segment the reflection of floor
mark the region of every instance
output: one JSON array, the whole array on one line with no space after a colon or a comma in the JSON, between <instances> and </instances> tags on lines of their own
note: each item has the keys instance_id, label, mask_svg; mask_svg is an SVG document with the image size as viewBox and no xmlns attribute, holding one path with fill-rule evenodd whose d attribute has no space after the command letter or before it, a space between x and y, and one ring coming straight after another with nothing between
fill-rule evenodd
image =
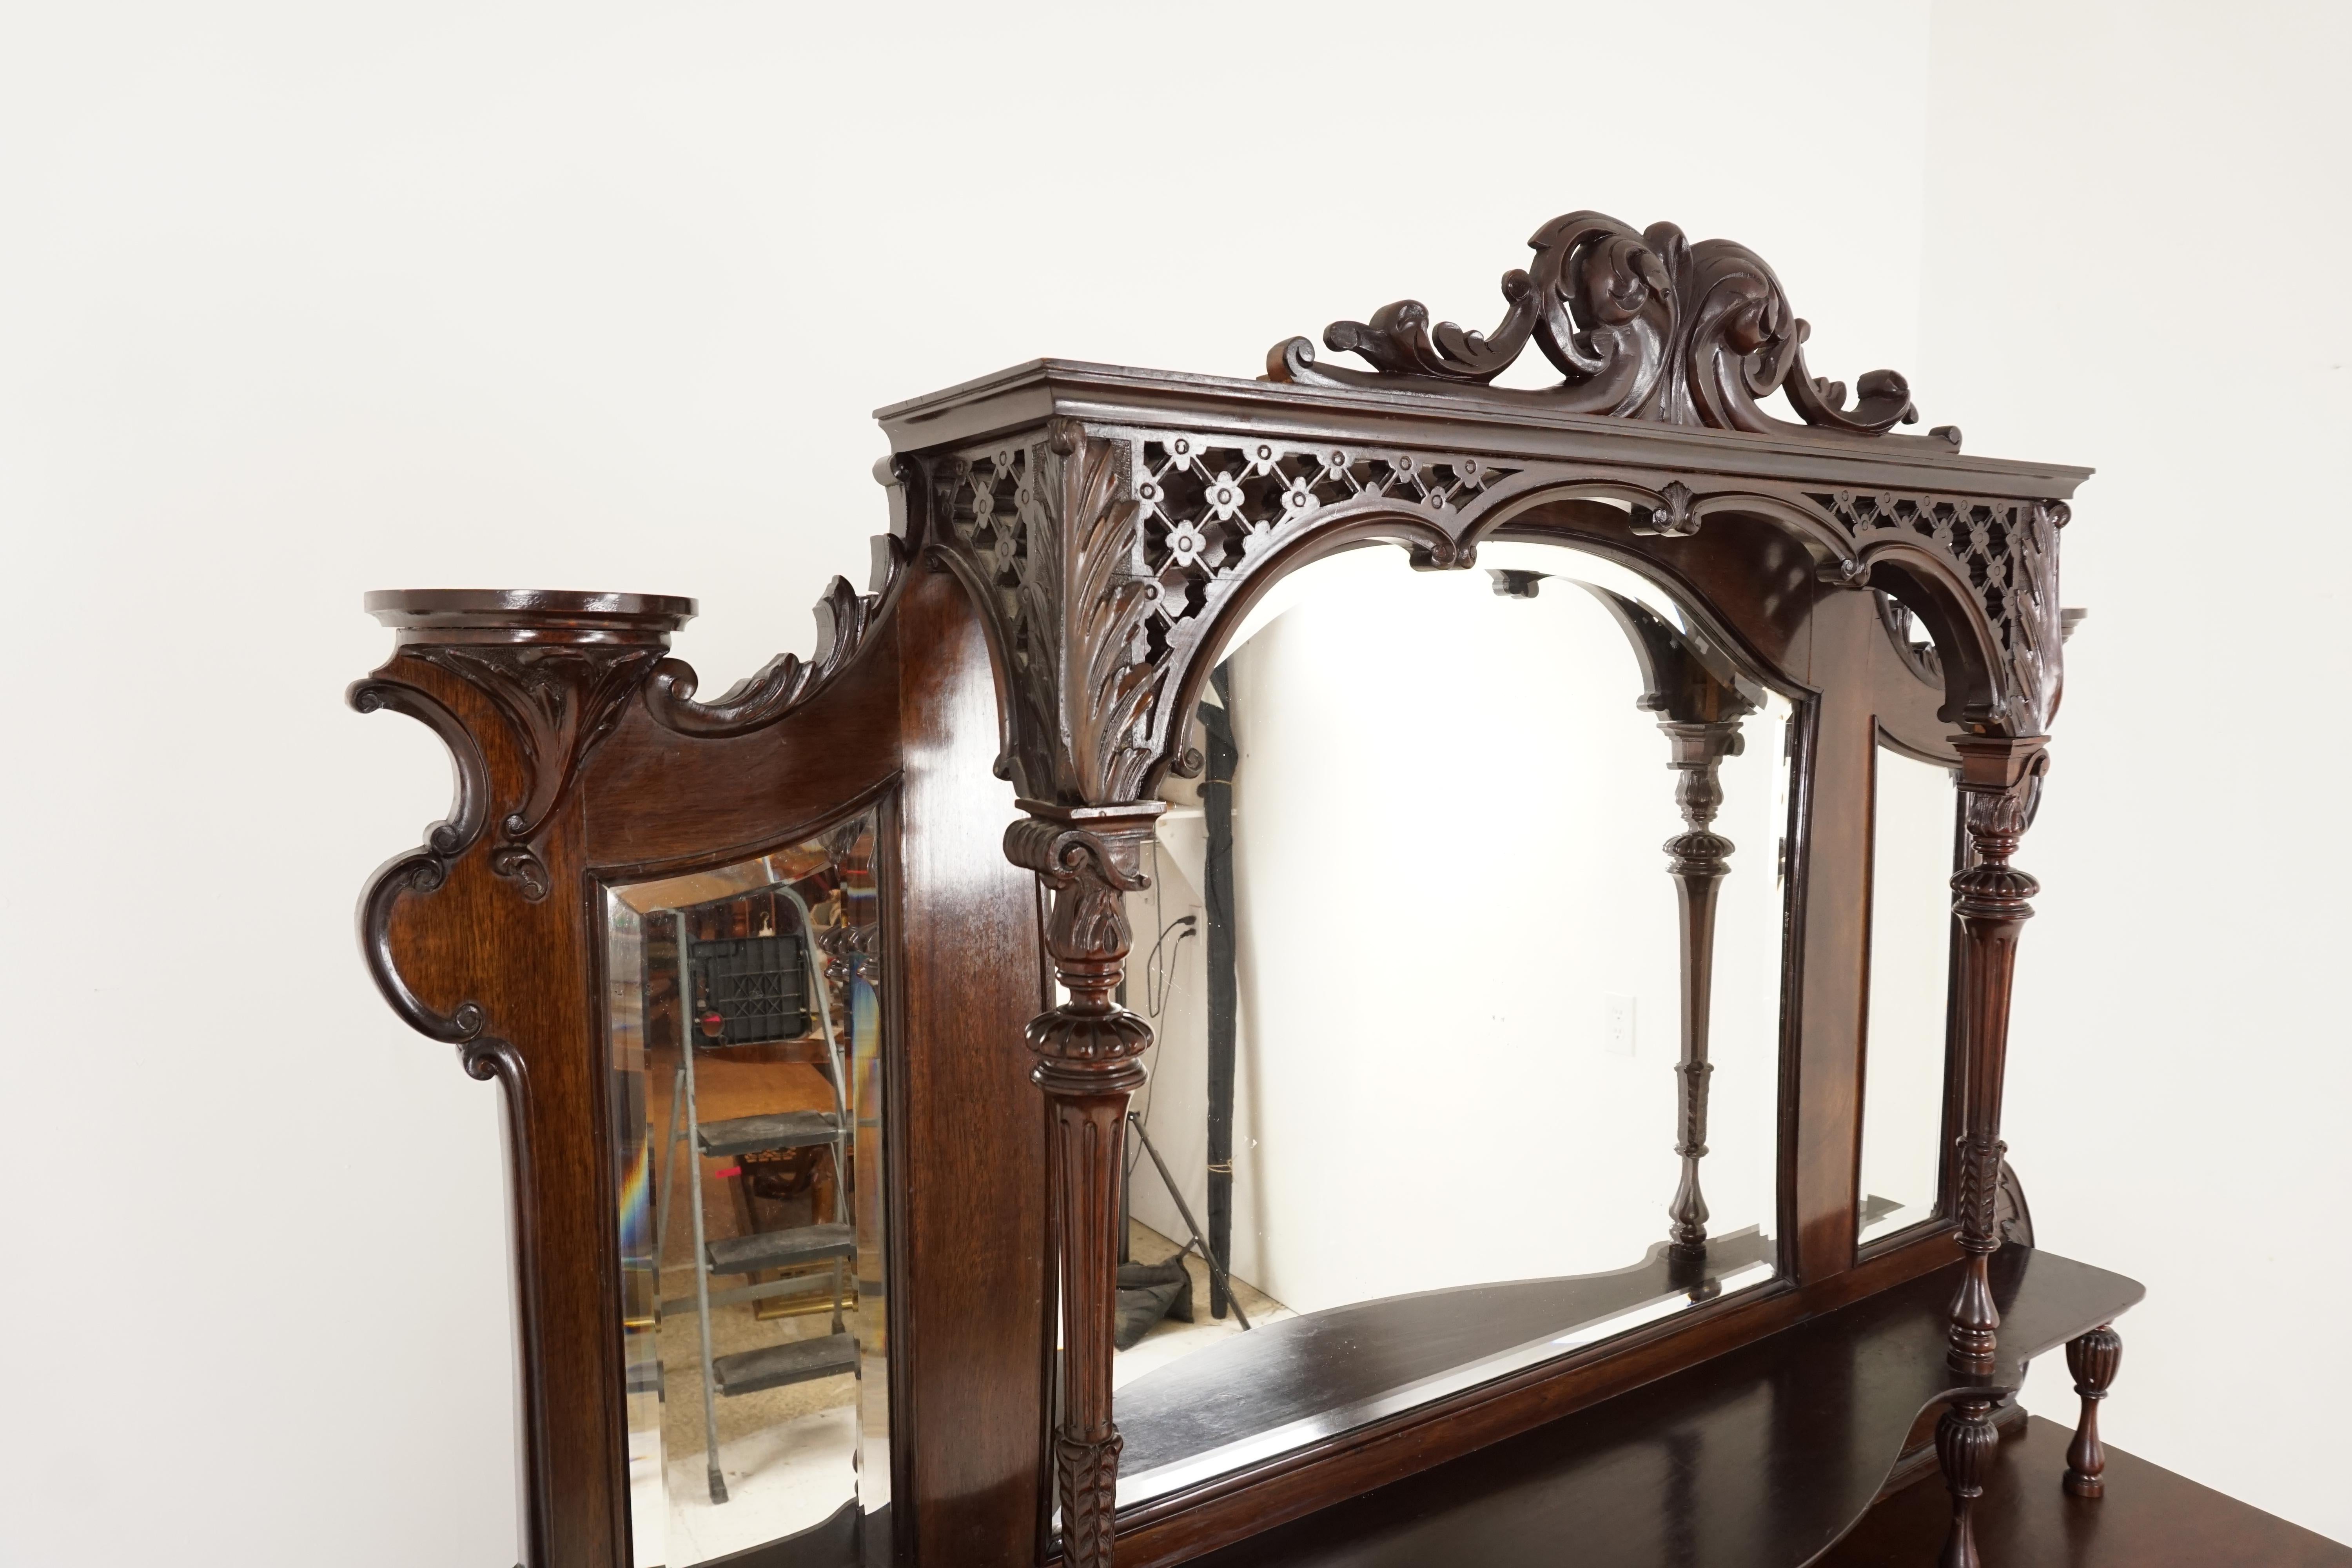
<instances>
[{"instance_id":1,"label":"reflection of floor","mask_svg":"<svg viewBox=\"0 0 2352 1568\"><path fill-rule=\"evenodd\" d=\"M812 1528L831 1517L856 1491L854 1459L856 1430L855 1408L845 1405L802 1415L720 1444L719 1457L730 1500L716 1507L709 1501L702 1453L672 1455L667 1472L669 1504L667 1568L682 1568Z\"/></svg>"},{"instance_id":2,"label":"reflection of floor","mask_svg":"<svg viewBox=\"0 0 2352 1568\"><path fill-rule=\"evenodd\" d=\"M1164 1320L1133 1347L1114 1354L1113 1387L1242 1332L1238 1321L1230 1315L1221 1321L1209 1316L1210 1284L1206 1263L1195 1253L1185 1258L1192 1276L1195 1321L1189 1324L1173 1319ZM1297 1314L1237 1278L1231 1281L1237 1300L1254 1326L1294 1317ZM1129 1254L1137 1262L1162 1262L1181 1250L1178 1244L1141 1223L1129 1220Z\"/></svg>"}]
</instances>

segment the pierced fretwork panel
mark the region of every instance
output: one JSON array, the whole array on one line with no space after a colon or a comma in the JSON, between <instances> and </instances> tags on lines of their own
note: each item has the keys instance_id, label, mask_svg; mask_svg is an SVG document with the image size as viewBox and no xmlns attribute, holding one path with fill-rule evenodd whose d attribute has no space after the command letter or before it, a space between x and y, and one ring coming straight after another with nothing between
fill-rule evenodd
<instances>
[{"instance_id":1,"label":"pierced fretwork panel","mask_svg":"<svg viewBox=\"0 0 2352 1568\"><path fill-rule=\"evenodd\" d=\"M2045 723L2055 689L2058 657L2055 528L2066 519L2063 503L1983 500L1944 496L1843 490L1808 493L1852 533L1859 548L1874 535L1897 531L1930 542L1952 558L1991 626L2014 689L2005 696L2017 711L2010 716L2023 733Z\"/></svg>"},{"instance_id":2,"label":"pierced fretwork panel","mask_svg":"<svg viewBox=\"0 0 2352 1568\"><path fill-rule=\"evenodd\" d=\"M1495 466L1473 455L1286 442L1183 432L1106 431L1131 454L1130 493L1139 510L1134 577L1153 583L1157 592L1145 629L1153 660L1166 654L1177 627L1207 609L1215 586L1238 576L1265 546L1330 509L1369 500L1401 503L1434 517L1458 513L1518 469ZM1017 596L1042 498L1029 481L1038 459L1025 446L1000 446L961 453L940 465L938 490L943 517L976 558L987 563L994 586Z\"/></svg>"},{"instance_id":3,"label":"pierced fretwork panel","mask_svg":"<svg viewBox=\"0 0 2352 1568\"><path fill-rule=\"evenodd\" d=\"M1206 608L1210 584L1234 575L1278 535L1328 508L1367 499L1399 501L1436 515L1457 510L1516 470L1494 468L1476 457L1354 448L1342 446L1298 447L1262 438L1224 445L1218 437L1167 433L1139 437L1133 493L1142 508L1142 563L1160 588L1150 628L1157 650L1166 645L1168 629Z\"/></svg>"}]
</instances>

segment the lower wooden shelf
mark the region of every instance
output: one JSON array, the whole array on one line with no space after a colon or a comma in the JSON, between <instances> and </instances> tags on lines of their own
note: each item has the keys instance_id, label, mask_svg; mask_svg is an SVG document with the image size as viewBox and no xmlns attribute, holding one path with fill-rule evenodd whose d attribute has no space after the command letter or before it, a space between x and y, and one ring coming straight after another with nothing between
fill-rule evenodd
<instances>
[{"instance_id":1,"label":"lower wooden shelf","mask_svg":"<svg viewBox=\"0 0 2352 1568\"><path fill-rule=\"evenodd\" d=\"M1584 1568L1794 1568L1817 1557L1863 1518L1886 1481L1920 1413L1966 1385L1945 1368L1946 1314L1959 1274L1958 1264L1900 1285L1538 1428L1195 1560L1205 1568L1537 1568L1572 1560ZM2134 1306L2145 1292L2136 1281L2048 1253L2012 1246L1992 1260L2001 1362L1989 1386L2010 1392L2021 1384L2024 1363Z\"/></svg>"},{"instance_id":2,"label":"lower wooden shelf","mask_svg":"<svg viewBox=\"0 0 2352 1568\"><path fill-rule=\"evenodd\" d=\"M2352 1568L2352 1550L2108 1446L2105 1497L2090 1500L2068 1496L2061 1485L2072 1427L2035 1416L2002 1445L1976 1513L1976 1539L1986 1568L2218 1568L2257 1563L2263 1568ZM1880 1502L1812 1568L1899 1568L1935 1563L1950 1511L1948 1495L1931 1470L1925 1478Z\"/></svg>"}]
</instances>

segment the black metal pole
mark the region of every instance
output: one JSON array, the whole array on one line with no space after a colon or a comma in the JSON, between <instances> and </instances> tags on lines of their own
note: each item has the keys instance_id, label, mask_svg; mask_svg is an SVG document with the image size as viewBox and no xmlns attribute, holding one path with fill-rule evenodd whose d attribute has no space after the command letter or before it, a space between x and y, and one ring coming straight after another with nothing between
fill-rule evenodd
<instances>
[{"instance_id":1,"label":"black metal pole","mask_svg":"<svg viewBox=\"0 0 2352 1568\"><path fill-rule=\"evenodd\" d=\"M1233 1131L1237 1004L1233 868L1233 784L1239 756L1227 710L1203 703L1200 709L1207 733L1207 763L1200 788L1207 836L1204 873L1207 927L1207 1197L1212 1318L1224 1319L1231 1298L1224 1285L1229 1267L1232 1226ZM1230 703L1230 682L1222 666L1211 677L1219 698Z\"/></svg>"}]
</instances>

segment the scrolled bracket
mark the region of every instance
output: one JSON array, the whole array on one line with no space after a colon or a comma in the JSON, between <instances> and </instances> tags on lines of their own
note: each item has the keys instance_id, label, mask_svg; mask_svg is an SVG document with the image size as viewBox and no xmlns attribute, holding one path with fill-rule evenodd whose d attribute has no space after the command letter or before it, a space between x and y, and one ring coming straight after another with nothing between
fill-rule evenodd
<instances>
[{"instance_id":1,"label":"scrolled bracket","mask_svg":"<svg viewBox=\"0 0 2352 1568\"><path fill-rule=\"evenodd\" d=\"M660 647L495 643L410 645L405 653L455 674L486 695L505 719L529 773L523 798L498 825L500 841L488 860L493 873L516 883L526 900L544 900L552 888L538 841L562 805L586 762L609 734L661 656Z\"/></svg>"},{"instance_id":2,"label":"scrolled bracket","mask_svg":"<svg viewBox=\"0 0 2352 1568\"><path fill-rule=\"evenodd\" d=\"M446 1016L419 1000L400 973L391 947L389 927L393 911L404 893L434 893L445 884L452 866L478 842L488 822L489 794L488 772L479 746L455 714L424 689L393 679L374 678L354 683L347 691L348 705L363 715L385 709L415 719L430 728L449 750L455 763L457 791L448 817L426 829L424 845L384 864L365 885L357 910L358 933L364 962L381 994L403 1022L426 1037L463 1047L484 1036L488 1017L479 1004L467 1000Z\"/></svg>"}]
</instances>

